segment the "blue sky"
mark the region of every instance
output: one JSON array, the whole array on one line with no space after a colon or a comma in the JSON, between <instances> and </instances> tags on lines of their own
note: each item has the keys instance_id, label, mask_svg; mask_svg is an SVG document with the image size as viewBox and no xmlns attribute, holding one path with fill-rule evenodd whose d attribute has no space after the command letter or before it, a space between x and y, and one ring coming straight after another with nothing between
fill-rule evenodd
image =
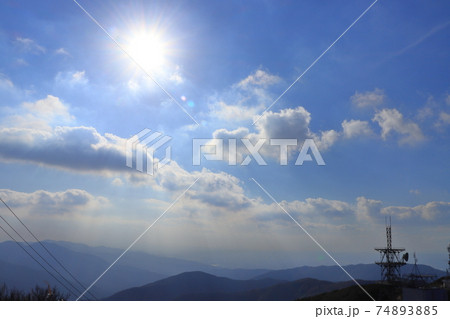
<instances>
[{"instance_id":1,"label":"blue sky","mask_svg":"<svg viewBox=\"0 0 450 319\"><path fill-rule=\"evenodd\" d=\"M384 245L384 217L392 216L395 244L416 252L421 262L445 268L450 218L449 156L450 108L449 57L450 7L447 1L379 1L267 112L263 112L373 1L78 1L102 26L201 125L197 126L73 1L10 1L1 2L0 20L0 195L42 239L64 240L125 248L149 225L198 177L198 181L134 248L231 267L284 267L333 263L253 181L253 177L333 255L342 263L372 262L378 257L372 247ZM192 166L192 138L258 139L286 138L314 140L327 164L319 167L314 161L294 166L299 147L290 147L288 166L280 166L277 153L265 145L261 152L269 165L228 166L226 161L202 161L201 166ZM171 137L172 160L152 177L125 166L125 141L146 127ZM245 151L239 143L238 154L245 157Z\"/></svg>"}]
</instances>

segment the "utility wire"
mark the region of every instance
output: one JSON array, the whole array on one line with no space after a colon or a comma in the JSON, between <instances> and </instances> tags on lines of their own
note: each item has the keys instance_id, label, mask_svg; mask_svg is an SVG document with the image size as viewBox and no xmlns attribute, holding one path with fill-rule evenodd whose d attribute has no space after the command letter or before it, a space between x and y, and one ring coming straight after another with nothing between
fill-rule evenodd
<instances>
[{"instance_id":1,"label":"utility wire","mask_svg":"<svg viewBox=\"0 0 450 319\"><path fill-rule=\"evenodd\" d=\"M33 248L28 241L27 241L10 225L6 219L4 219L0 214L0 219L1 219L18 235L38 256L63 279L71 286L73 287L77 294L78 292L79 294L79 289L77 288L68 280L54 267ZM73 292L74 291L69 290L71 293L75 295ZM62 283L59 281L58 281L58 282ZM66 289L68 288L66 287L65 287ZM53 275L52 276L55 278Z\"/></svg>"},{"instance_id":2,"label":"utility wire","mask_svg":"<svg viewBox=\"0 0 450 319\"><path fill-rule=\"evenodd\" d=\"M43 266L41 262L40 262L27 250L10 234L0 225L0 229L2 229L18 246L22 249L37 263L50 275L66 289L71 295L76 296L71 289L70 289L66 286L44 266Z\"/></svg>"},{"instance_id":3,"label":"utility wire","mask_svg":"<svg viewBox=\"0 0 450 319\"><path fill-rule=\"evenodd\" d=\"M44 249L61 267L63 269L69 274L72 279L74 279L85 291L86 287L65 267L47 248L34 234L22 221L7 204L0 196L0 200L6 207L33 237ZM96 300L98 301L98 299L90 292L89 291L90 296Z\"/></svg>"}]
</instances>

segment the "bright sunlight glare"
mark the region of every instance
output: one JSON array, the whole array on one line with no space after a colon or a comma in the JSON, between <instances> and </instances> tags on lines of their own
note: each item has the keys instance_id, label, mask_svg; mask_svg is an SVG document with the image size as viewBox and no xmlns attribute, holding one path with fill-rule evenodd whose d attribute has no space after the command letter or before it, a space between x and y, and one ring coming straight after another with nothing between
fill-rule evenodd
<instances>
[{"instance_id":1,"label":"bright sunlight glare","mask_svg":"<svg viewBox=\"0 0 450 319\"><path fill-rule=\"evenodd\" d=\"M142 32L131 36L126 47L127 52L131 55L136 62L148 72L155 72L159 70L164 66L166 53L166 48L163 42L157 34L146 32Z\"/></svg>"}]
</instances>

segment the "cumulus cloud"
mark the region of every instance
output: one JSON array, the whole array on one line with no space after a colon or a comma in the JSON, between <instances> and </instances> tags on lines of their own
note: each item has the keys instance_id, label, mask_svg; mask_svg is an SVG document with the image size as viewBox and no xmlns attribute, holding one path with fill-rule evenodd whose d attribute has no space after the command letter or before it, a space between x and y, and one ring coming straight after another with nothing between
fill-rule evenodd
<instances>
[{"instance_id":1,"label":"cumulus cloud","mask_svg":"<svg viewBox=\"0 0 450 319\"><path fill-rule=\"evenodd\" d=\"M240 81L232 85L229 89L210 97L208 103L210 111L209 115L219 120L226 121L246 121L251 119L258 114L262 112L273 99L267 89L281 81L279 77L271 74L261 69L256 70L256 71Z\"/></svg>"},{"instance_id":2,"label":"cumulus cloud","mask_svg":"<svg viewBox=\"0 0 450 319\"><path fill-rule=\"evenodd\" d=\"M252 86L256 86L266 88L281 81L281 78L275 75L270 74L263 70L259 69L255 71L255 72L239 82L238 82L237 86L241 88L247 89Z\"/></svg>"},{"instance_id":3,"label":"cumulus cloud","mask_svg":"<svg viewBox=\"0 0 450 319\"><path fill-rule=\"evenodd\" d=\"M361 136L365 136L373 134L372 130L369 125L370 124L366 121L356 120L344 120L341 125L342 125L343 131L343 136L346 138L352 138Z\"/></svg>"},{"instance_id":4,"label":"cumulus cloud","mask_svg":"<svg viewBox=\"0 0 450 319\"><path fill-rule=\"evenodd\" d=\"M357 201L355 213L358 220L370 220L375 216L379 215L380 212L382 207L382 202L378 200L368 199L362 196L357 198Z\"/></svg>"},{"instance_id":5,"label":"cumulus cloud","mask_svg":"<svg viewBox=\"0 0 450 319\"><path fill-rule=\"evenodd\" d=\"M317 146L320 150L326 150L332 146L333 144L337 142L341 135L340 133L334 130L327 130L329 131L324 131L319 134L321 135L315 135L316 144Z\"/></svg>"},{"instance_id":6,"label":"cumulus cloud","mask_svg":"<svg viewBox=\"0 0 450 319\"><path fill-rule=\"evenodd\" d=\"M48 130L41 130L26 128L0 128L0 158L6 161L18 161L38 164L70 170L81 171L113 171L124 170L124 155L125 149L124 144L124 140L112 134L106 134L102 135L91 127L58 127Z\"/></svg>"},{"instance_id":7,"label":"cumulus cloud","mask_svg":"<svg viewBox=\"0 0 450 319\"><path fill-rule=\"evenodd\" d=\"M67 105L63 104L59 98L52 95L47 95L47 97L43 99L39 100L35 102L27 102L23 103L23 107L29 111L30 113L37 114L46 118L61 117L67 120L73 119L73 117L70 113Z\"/></svg>"},{"instance_id":8,"label":"cumulus cloud","mask_svg":"<svg viewBox=\"0 0 450 319\"><path fill-rule=\"evenodd\" d=\"M349 202L318 197L319 198L306 198L305 200L283 201L280 203L287 212L301 224L307 226L325 228L352 228L374 223L381 218L380 210L383 202L363 197L358 197L355 202ZM253 201L251 218L262 223L282 222L288 225L292 222L276 204L266 204L260 201Z\"/></svg>"},{"instance_id":9,"label":"cumulus cloud","mask_svg":"<svg viewBox=\"0 0 450 319\"><path fill-rule=\"evenodd\" d=\"M245 107L241 105L237 104L228 104L223 101L218 100L211 103L211 111L214 116L215 117L221 120L231 121L232 120L248 120L252 118L263 110L263 107Z\"/></svg>"},{"instance_id":10,"label":"cumulus cloud","mask_svg":"<svg viewBox=\"0 0 450 319\"><path fill-rule=\"evenodd\" d=\"M255 124L258 131L258 136L261 138L295 138L302 140L311 136L309 126L311 119L311 115L303 106L299 106L294 109L289 108L280 110L279 112L275 112L269 111L264 113Z\"/></svg>"},{"instance_id":11,"label":"cumulus cloud","mask_svg":"<svg viewBox=\"0 0 450 319\"><path fill-rule=\"evenodd\" d=\"M353 105L354 105L361 108L372 107L380 105L385 101L386 97L384 91L380 89L376 88L372 91L368 91L360 93L361 92L356 91L355 93L350 99Z\"/></svg>"},{"instance_id":12,"label":"cumulus cloud","mask_svg":"<svg viewBox=\"0 0 450 319\"><path fill-rule=\"evenodd\" d=\"M442 220L450 211L450 202L435 201L416 206L384 206L382 201L368 198L361 196L356 198L356 202L349 202L338 200L334 200L323 198L307 198L302 201L297 200L291 201L283 201L280 203L296 220L309 224L343 226L370 224L382 221L385 215L391 215L400 219L417 218L417 222L424 221ZM249 215L253 219L264 222L269 222L273 220L284 219L286 217L276 204L266 204L261 201L251 199L250 204Z\"/></svg>"},{"instance_id":13,"label":"cumulus cloud","mask_svg":"<svg viewBox=\"0 0 450 319\"><path fill-rule=\"evenodd\" d=\"M86 209L94 209L108 204L108 200L104 197L98 196L94 196L86 191L78 189L70 189L59 192L51 192L43 190L38 190L31 193L20 192L7 189L0 189L0 197L12 207L18 207L25 208L34 214L47 215L64 214L77 212Z\"/></svg>"},{"instance_id":14,"label":"cumulus cloud","mask_svg":"<svg viewBox=\"0 0 450 319\"><path fill-rule=\"evenodd\" d=\"M50 130L53 123L69 123L74 120L74 116L70 114L68 106L62 102L59 98L48 94L46 98L32 102L26 102L14 109L14 113L8 116L4 117L2 121L0 121L0 128L24 128L38 130Z\"/></svg>"},{"instance_id":15,"label":"cumulus cloud","mask_svg":"<svg viewBox=\"0 0 450 319\"><path fill-rule=\"evenodd\" d=\"M304 217L308 215L315 218L320 218L320 216L330 218L341 218L347 215L352 214L352 205L343 201L326 199L324 198L308 198L303 201L293 201L291 202L283 201L282 204L288 211L300 217Z\"/></svg>"},{"instance_id":16,"label":"cumulus cloud","mask_svg":"<svg viewBox=\"0 0 450 319\"><path fill-rule=\"evenodd\" d=\"M218 139L238 139L245 138L248 136L249 132L248 128L242 127L241 127L234 130L219 129L213 132L213 138Z\"/></svg>"},{"instance_id":17,"label":"cumulus cloud","mask_svg":"<svg viewBox=\"0 0 450 319\"><path fill-rule=\"evenodd\" d=\"M391 133L396 133L400 136L399 143L402 144L414 144L423 141L425 138L419 126L415 123L411 121L404 119L402 114L396 109L384 109L375 113L373 121L378 123L382 130L381 136L385 141Z\"/></svg>"},{"instance_id":18,"label":"cumulus cloud","mask_svg":"<svg viewBox=\"0 0 450 319\"><path fill-rule=\"evenodd\" d=\"M214 173L208 170L204 169L202 171L194 174L194 176L201 177L196 185L188 195L192 199L197 200L204 204L207 204L215 208L223 208L230 213L243 210L251 205L252 201L253 200L244 195L244 190L239 179L229 174L222 172Z\"/></svg>"},{"instance_id":19,"label":"cumulus cloud","mask_svg":"<svg viewBox=\"0 0 450 319\"><path fill-rule=\"evenodd\" d=\"M198 177L202 177L195 186L187 195L193 201L216 207L239 209L248 205L249 199L244 195L244 191L237 178L223 172L215 173L205 169L198 171L189 172L179 166L176 162L172 161L158 170L156 176L150 176L129 168L125 164L125 139L109 133L101 134L93 127L62 127L58 126L50 129L40 129L17 127L0 127L0 160L7 162L23 162L76 172L85 173L91 173L114 178L112 184L118 186L122 185L124 180L135 185L145 185L153 187L157 191L163 191L169 194L176 194L183 191ZM38 104L37 109L43 112L47 111L47 106Z\"/></svg>"},{"instance_id":20,"label":"cumulus cloud","mask_svg":"<svg viewBox=\"0 0 450 319\"><path fill-rule=\"evenodd\" d=\"M402 219L410 218L415 217L419 217L424 220L430 221L435 220L443 216L447 216L450 211L450 202L436 201L432 201L424 205L420 205L412 207L402 206L391 206L383 208L381 212L386 215L392 215Z\"/></svg>"},{"instance_id":21,"label":"cumulus cloud","mask_svg":"<svg viewBox=\"0 0 450 319\"><path fill-rule=\"evenodd\" d=\"M247 149L239 139L248 139L252 145L257 145L258 142L265 141L259 152L275 159L279 158L280 154L280 149L269 144L271 139L289 139L298 141L296 145L288 144L288 156L291 156L300 150L305 139L313 139L319 150L323 151L328 149L343 138L348 139L374 134L367 121L353 120L344 120L342 123L342 131L330 130L317 132L312 132L310 128L311 115L302 105L296 108L289 108L283 109L277 112L269 111L264 113L255 124L255 132L251 132L248 128L240 127L234 130L220 129L213 132L213 139L225 139L224 148L224 158L227 159L228 149L227 140L232 139L237 139L237 160L240 161L249 153ZM218 141L212 140L210 145L215 145Z\"/></svg>"},{"instance_id":22,"label":"cumulus cloud","mask_svg":"<svg viewBox=\"0 0 450 319\"><path fill-rule=\"evenodd\" d=\"M255 132L250 132L250 130L244 127L240 127L234 130L220 129L213 132L213 138L224 140L224 158L228 159L228 139L237 139L237 159L240 163L250 153L244 142L258 150L261 154L276 159L280 157L280 147L271 145L271 140L280 139L290 139L297 140L297 144L288 146L288 154L292 155L294 151L300 149L305 139L311 138L315 137L309 129L309 125L311 118L310 113L304 108L300 106L294 109L289 108L281 110L278 112L269 111L264 113L255 124ZM217 144L218 140L213 140L208 145L213 145ZM262 145L260 149L257 145Z\"/></svg>"},{"instance_id":23,"label":"cumulus cloud","mask_svg":"<svg viewBox=\"0 0 450 319\"><path fill-rule=\"evenodd\" d=\"M255 123L255 131L246 130L246 135L242 134L245 130L241 127L237 129L240 133L239 138L249 139L253 144L262 139L296 139L300 142L297 148L290 148L291 151L299 149L305 139L314 139L319 150L326 150L342 138L348 139L372 134L372 130L367 121L355 120L343 120L341 132L333 129L316 132L312 132L310 128L311 114L302 105L295 108L285 108L278 111L269 111L262 113L267 106L273 101L270 97L266 88L281 81L279 77L268 73L263 70L259 70L234 85L231 94L236 99L232 102L223 95L214 98L210 105L211 114L219 119L236 121L252 119L258 119ZM373 91L355 94L352 99L359 107L378 105L384 101L384 92L378 88ZM221 129L213 132L213 138L220 134L222 138L234 138L235 130ZM265 147L261 150L270 156L277 157L279 153L272 149ZM238 149L245 152L245 148L238 144ZM256 96L259 103L254 102Z\"/></svg>"}]
</instances>

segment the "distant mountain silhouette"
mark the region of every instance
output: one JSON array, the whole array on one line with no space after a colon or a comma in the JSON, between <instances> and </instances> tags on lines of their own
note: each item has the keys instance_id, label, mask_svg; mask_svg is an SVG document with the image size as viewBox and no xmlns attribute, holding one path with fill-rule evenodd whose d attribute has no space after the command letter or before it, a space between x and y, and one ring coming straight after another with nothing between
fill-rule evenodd
<instances>
[{"instance_id":1,"label":"distant mountain silhouette","mask_svg":"<svg viewBox=\"0 0 450 319\"><path fill-rule=\"evenodd\" d=\"M337 282L350 280L348 276L339 266L319 266L315 267L305 266L290 269L269 271L269 272L259 275L252 279L272 278L275 279L291 281L303 278L312 278L321 280ZM371 281L380 280L380 266L373 264L359 264L355 265L350 265L344 266L344 269L356 279L367 280ZM418 265L419 269L422 274L428 274L440 277L444 276L445 272L426 265ZM401 268L402 274L408 274L412 272L413 265L408 264Z\"/></svg>"},{"instance_id":2,"label":"distant mountain silhouette","mask_svg":"<svg viewBox=\"0 0 450 319\"><path fill-rule=\"evenodd\" d=\"M158 256L143 252L130 250L117 264L125 265L148 271L162 275L159 279L165 278L174 275L190 271L203 271L215 275L235 279L250 279L256 276L271 271L268 269L239 269L241 268L231 269L214 266L198 262L168 257ZM108 262L111 263L124 251L116 248L111 248L102 246L98 247L92 247L87 245L62 241L54 242L57 245L65 247L73 251L84 253L99 257Z\"/></svg>"},{"instance_id":3,"label":"distant mountain silhouette","mask_svg":"<svg viewBox=\"0 0 450 319\"><path fill-rule=\"evenodd\" d=\"M354 285L356 284L352 281L340 282L331 282L318 280L309 278L305 278L291 282L285 282L264 288L255 289L234 293L210 293L188 294L180 296L175 300L196 301L287 301L314 295Z\"/></svg>"},{"instance_id":4,"label":"distant mountain silhouette","mask_svg":"<svg viewBox=\"0 0 450 319\"><path fill-rule=\"evenodd\" d=\"M97 298L105 298L117 292L133 287L138 287L186 272L199 271L225 279L246 280L254 279L251 284L262 283L264 286L256 286L250 289L259 289L268 288L264 283L268 282L273 284L285 281L295 281L306 278L335 282L344 282L349 281L348 277L338 266L300 267L282 270L252 269L228 269L186 260L157 256L137 251L128 251L91 289ZM45 246L87 287L124 251L120 249L103 247L92 247L82 244L68 242L44 241ZM0 242L0 284L5 283L11 288L28 290L37 285L44 285L46 281L65 292L63 288L13 242ZM380 280L380 268L374 264L364 265L345 265L345 269L357 279L370 280ZM423 274L434 274L440 277L446 274L441 271L425 265L418 266ZM33 247L43 255L55 268L64 273L60 268L37 243L32 243ZM207 294L217 293L221 294L236 293L222 290L213 291L207 290ZM259 295L254 298L247 294L233 298L256 300ZM197 298L194 294L203 294L203 291L187 291L191 298ZM411 271L412 265L403 266L403 274ZM258 281L261 279L269 279L273 281ZM228 297L222 295L221 300Z\"/></svg>"},{"instance_id":5,"label":"distant mountain silhouette","mask_svg":"<svg viewBox=\"0 0 450 319\"><path fill-rule=\"evenodd\" d=\"M216 293L223 293L230 294L260 288L268 287L280 282L280 281L272 279L250 280L236 280L215 276L202 272L187 272L161 280L139 287L123 290L107 298L106 300L122 300L126 301L135 300L139 301L148 300L158 301L179 300L185 300L184 296L186 296L186 300L191 300L193 295L208 295Z\"/></svg>"},{"instance_id":6,"label":"distant mountain silhouette","mask_svg":"<svg viewBox=\"0 0 450 319\"><path fill-rule=\"evenodd\" d=\"M271 279L249 280L234 280L215 276L201 272L187 272L146 285L124 290L117 293L106 299L111 301L169 301L173 300L184 301L222 301L226 300L241 301L272 301L295 300L303 297L310 296L347 287L354 285L353 281L339 282L330 282L307 278L291 282L281 282Z\"/></svg>"},{"instance_id":7,"label":"distant mountain silhouette","mask_svg":"<svg viewBox=\"0 0 450 319\"><path fill-rule=\"evenodd\" d=\"M33 288L36 284L41 285L46 285L46 281L52 285L55 285L65 292L66 290L13 242L2 242L0 246L0 284L6 283L8 287L26 290ZM110 262L94 255L74 251L53 243L46 242L45 245L85 287L89 286L110 264ZM167 276L125 265L118 264L111 268L99 282L92 288L92 292L99 298L105 297L119 290L142 284L144 280L148 282L154 281ZM55 268L76 286L74 282L42 248L39 244L33 243L32 246L37 251ZM56 273L47 266L56 277L60 278ZM73 299L79 296L70 296ZM44 261L39 261L45 265ZM79 291L83 291L80 286ZM69 284L65 285L71 288Z\"/></svg>"},{"instance_id":8,"label":"distant mountain silhouette","mask_svg":"<svg viewBox=\"0 0 450 319\"><path fill-rule=\"evenodd\" d=\"M99 299L109 296L118 291L128 288L138 286L188 271L195 271L199 270L221 276L239 279L247 279L268 271L267 269L228 269L180 259L157 256L137 251L128 251L97 283L91 290ZM120 249L105 247L93 247L83 244L55 241L43 241L44 245L72 272L75 277L87 287L124 251ZM0 242L0 284L5 283L10 287L25 290L33 288L36 284L45 285L46 281L64 291L66 290L12 241ZM66 275L62 269L58 266L38 243L31 243L34 249L40 253L51 264L62 273Z\"/></svg>"}]
</instances>

